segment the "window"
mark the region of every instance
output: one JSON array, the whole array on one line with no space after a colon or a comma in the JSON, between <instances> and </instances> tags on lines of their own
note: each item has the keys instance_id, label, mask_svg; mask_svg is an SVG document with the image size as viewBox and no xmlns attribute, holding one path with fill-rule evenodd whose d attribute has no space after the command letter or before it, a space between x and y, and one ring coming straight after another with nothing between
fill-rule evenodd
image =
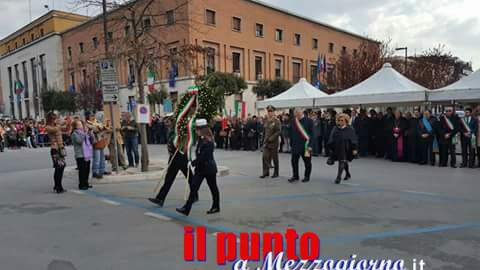
<instances>
[{"instance_id":1,"label":"window","mask_svg":"<svg viewBox=\"0 0 480 270\"><path fill-rule=\"evenodd\" d=\"M237 52L233 52L232 55L232 71L235 73L240 73L241 69L241 54Z\"/></svg>"},{"instance_id":2,"label":"window","mask_svg":"<svg viewBox=\"0 0 480 270\"><path fill-rule=\"evenodd\" d=\"M329 86L336 86L336 71L335 73L336 68L335 65L329 65L329 67L327 69L327 82Z\"/></svg>"},{"instance_id":3,"label":"window","mask_svg":"<svg viewBox=\"0 0 480 270\"><path fill-rule=\"evenodd\" d=\"M275 62L275 78L277 79L281 79L282 77L282 61L278 59L276 59Z\"/></svg>"},{"instance_id":4,"label":"window","mask_svg":"<svg viewBox=\"0 0 480 270\"><path fill-rule=\"evenodd\" d=\"M113 41L113 32L108 32L107 35L107 39L109 42Z\"/></svg>"},{"instance_id":5,"label":"window","mask_svg":"<svg viewBox=\"0 0 480 270\"><path fill-rule=\"evenodd\" d=\"M34 41L35 38L33 32L31 35L31 41Z\"/></svg>"},{"instance_id":6,"label":"window","mask_svg":"<svg viewBox=\"0 0 480 270\"><path fill-rule=\"evenodd\" d=\"M318 39L314 38L313 37L312 44L312 48L314 49L318 49Z\"/></svg>"},{"instance_id":7,"label":"window","mask_svg":"<svg viewBox=\"0 0 480 270\"><path fill-rule=\"evenodd\" d=\"M294 62L293 65L293 82L296 83L300 80L301 76L301 63Z\"/></svg>"},{"instance_id":8,"label":"window","mask_svg":"<svg viewBox=\"0 0 480 270\"><path fill-rule=\"evenodd\" d=\"M329 53L334 53L334 43L329 43Z\"/></svg>"},{"instance_id":9,"label":"window","mask_svg":"<svg viewBox=\"0 0 480 270\"><path fill-rule=\"evenodd\" d=\"M75 87L75 74L76 73L72 72L70 74L70 83L71 89L74 89Z\"/></svg>"},{"instance_id":10,"label":"window","mask_svg":"<svg viewBox=\"0 0 480 270\"><path fill-rule=\"evenodd\" d=\"M276 29L275 34L275 40L278 41L283 41L283 30L279 29Z\"/></svg>"},{"instance_id":11,"label":"window","mask_svg":"<svg viewBox=\"0 0 480 270\"><path fill-rule=\"evenodd\" d=\"M18 47L18 45L16 41L15 43L15 49L19 48Z\"/></svg>"},{"instance_id":12,"label":"window","mask_svg":"<svg viewBox=\"0 0 480 270\"><path fill-rule=\"evenodd\" d=\"M128 84L131 85L135 82L135 68L133 60L129 59L128 62Z\"/></svg>"},{"instance_id":13,"label":"window","mask_svg":"<svg viewBox=\"0 0 480 270\"><path fill-rule=\"evenodd\" d=\"M235 31L239 31L237 32L241 31L241 18L235 17L233 17L232 20L232 30Z\"/></svg>"},{"instance_id":14,"label":"window","mask_svg":"<svg viewBox=\"0 0 480 270\"><path fill-rule=\"evenodd\" d=\"M262 57L258 56L255 56L255 76L256 80L262 80L263 78L263 61Z\"/></svg>"},{"instance_id":15,"label":"window","mask_svg":"<svg viewBox=\"0 0 480 270\"><path fill-rule=\"evenodd\" d=\"M84 43L82 42L80 43L79 44L80 53L84 53Z\"/></svg>"},{"instance_id":16,"label":"window","mask_svg":"<svg viewBox=\"0 0 480 270\"><path fill-rule=\"evenodd\" d=\"M299 46L301 45L301 35L296 33L295 35L294 33L294 45Z\"/></svg>"},{"instance_id":17,"label":"window","mask_svg":"<svg viewBox=\"0 0 480 270\"><path fill-rule=\"evenodd\" d=\"M310 70L310 74L311 84L315 86L317 82L318 78L318 70L317 65L311 65Z\"/></svg>"},{"instance_id":18,"label":"window","mask_svg":"<svg viewBox=\"0 0 480 270\"><path fill-rule=\"evenodd\" d=\"M42 84L41 85L42 88L41 89L42 91L47 89L48 83L47 78L46 61L46 56L47 55L43 54L41 55L40 56L40 62L41 80Z\"/></svg>"},{"instance_id":19,"label":"window","mask_svg":"<svg viewBox=\"0 0 480 270\"><path fill-rule=\"evenodd\" d=\"M206 24L212 25L216 25L216 12L212 10L208 10L207 8L206 13Z\"/></svg>"},{"instance_id":20,"label":"window","mask_svg":"<svg viewBox=\"0 0 480 270\"><path fill-rule=\"evenodd\" d=\"M22 41L23 43L24 46L26 43L26 39L24 37Z\"/></svg>"},{"instance_id":21,"label":"window","mask_svg":"<svg viewBox=\"0 0 480 270\"><path fill-rule=\"evenodd\" d=\"M12 67L8 67L9 84L10 92L10 101L11 115L13 116L15 115L14 98L14 83L12 71Z\"/></svg>"},{"instance_id":22,"label":"window","mask_svg":"<svg viewBox=\"0 0 480 270\"><path fill-rule=\"evenodd\" d=\"M130 35L130 26L128 25L124 27L124 36L127 37Z\"/></svg>"},{"instance_id":23,"label":"window","mask_svg":"<svg viewBox=\"0 0 480 270\"><path fill-rule=\"evenodd\" d=\"M263 37L264 35L264 28L263 24L261 24L257 23L256 26L256 37Z\"/></svg>"},{"instance_id":24,"label":"window","mask_svg":"<svg viewBox=\"0 0 480 270\"><path fill-rule=\"evenodd\" d=\"M36 116L38 116L40 111L39 102L38 84L37 79L37 71L36 58L31 58L30 61L32 77L33 98L34 114Z\"/></svg>"},{"instance_id":25,"label":"window","mask_svg":"<svg viewBox=\"0 0 480 270\"><path fill-rule=\"evenodd\" d=\"M151 28L151 19L149 18L144 18L143 21L143 27L144 31L149 31Z\"/></svg>"},{"instance_id":26,"label":"window","mask_svg":"<svg viewBox=\"0 0 480 270\"><path fill-rule=\"evenodd\" d=\"M92 39L93 47L93 48L97 49L98 47L98 39L99 38L95 37Z\"/></svg>"},{"instance_id":27,"label":"window","mask_svg":"<svg viewBox=\"0 0 480 270\"><path fill-rule=\"evenodd\" d=\"M86 69L82 69L82 81L85 82L87 81L87 70Z\"/></svg>"},{"instance_id":28,"label":"window","mask_svg":"<svg viewBox=\"0 0 480 270\"><path fill-rule=\"evenodd\" d=\"M22 63L23 78L24 90L24 101L26 112L26 117L30 117L31 116L30 111L29 91L28 77L27 72L27 62L25 61L23 62Z\"/></svg>"},{"instance_id":29,"label":"window","mask_svg":"<svg viewBox=\"0 0 480 270\"><path fill-rule=\"evenodd\" d=\"M72 58L72 48L69 46L67 49L68 60L71 60Z\"/></svg>"},{"instance_id":30,"label":"window","mask_svg":"<svg viewBox=\"0 0 480 270\"><path fill-rule=\"evenodd\" d=\"M167 25L173 25L175 22L175 15L174 10L170 10L166 12L166 21Z\"/></svg>"},{"instance_id":31,"label":"window","mask_svg":"<svg viewBox=\"0 0 480 270\"><path fill-rule=\"evenodd\" d=\"M43 37L44 35L44 29L40 29L40 36Z\"/></svg>"},{"instance_id":32,"label":"window","mask_svg":"<svg viewBox=\"0 0 480 270\"><path fill-rule=\"evenodd\" d=\"M207 49L206 62L206 70L207 74L209 74L213 72L215 72L215 55L216 53L214 48L209 48Z\"/></svg>"},{"instance_id":33,"label":"window","mask_svg":"<svg viewBox=\"0 0 480 270\"><path fill-rule=\"evenodd\" d=\"M358 55L358 51L359 50L355 49L353 51L353 56L356 58Z\"/></svg>"},{"instance_id":34,"label":"window","mask_svg":"<svg viewBox=\"0 0 480 270\"><path fill-rule=\"evenodd\" d=\"M342 54L343 54L347 53L347 49L344 45L342 48Z\"/></svg>"}]
</instances>

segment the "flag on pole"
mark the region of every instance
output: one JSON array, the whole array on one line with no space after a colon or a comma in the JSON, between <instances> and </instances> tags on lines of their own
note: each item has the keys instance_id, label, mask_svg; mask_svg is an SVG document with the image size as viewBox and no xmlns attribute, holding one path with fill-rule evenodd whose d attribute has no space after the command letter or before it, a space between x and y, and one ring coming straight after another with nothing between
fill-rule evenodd
<instances>
[{"instance_id":1,"label":"flag on pole","mask_svg":"<svg viewBox=\"0 0 480 270\"><path fill-rule=\"evenodd\" d=\"M19 95L23 92L24 88L24 87L21 81L19 80L18 79L15 83L15 92L18 96Z\"/></svg>"},{"instance_id":2,"label":"flag on pole","mask_svg":"<svg viewBox=\"0 0 480 270\"><path fill-rule=\"evenodd\" d=\"M326 56L324 56L323 61L323 71L324 73L327 72L327 63Z\"/></svg>"},{"instance_id":3,"label":"flag on pole","mask_svg":"<svg viewBox=\"0 0 480 270\"><path fill-rule=\"evenodd\" d=\"M177 64L172 64L171 67L169 74L169 87L171 88L175 88L176 84L176 78L178 74L178 68Z\"/></svg>"},{"instance_id":4,"label":"flag on pole","mask_svg":"<svg viewBox=\"0 0 480 270\"><path fill-rule=\"evenodd\" d=\"M148 88L150 92L154 92L155 90L154 83L155 85L155 75L154 73L150 68L147 73L147 82Z\"/></svg>"},{"instance_id":5,"label":"flag on pole","mask_svg":"<svg viewBox=\"0 0 480 270\"><path fill-rule=\"evenodd\" d=\"M321 60L322 62L320 55L318 55L317 62L316 79L315 84L316 88L320 89L321 88L321 84L319 76L321 71L322 65Z\"/></svg>"}]
</instances>

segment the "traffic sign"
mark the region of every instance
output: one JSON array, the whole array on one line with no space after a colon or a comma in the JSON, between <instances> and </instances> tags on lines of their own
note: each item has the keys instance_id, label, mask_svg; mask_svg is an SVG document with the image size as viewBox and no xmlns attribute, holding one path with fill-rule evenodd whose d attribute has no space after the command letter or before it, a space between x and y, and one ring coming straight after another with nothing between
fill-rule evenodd
<instances>
[{"instance_id":1,"label":"traffic sign","mask_svg":"<svg viewBox=\"0 0 480 270\"><path fill-rule=\"evenodd\" d=\"M119 97L119 91L117 78L117 74L115 66L114 61L110 59L100 60L100 75L102 84L103 102L114 102L118 101Z\"/></svg>"}]
</instances>

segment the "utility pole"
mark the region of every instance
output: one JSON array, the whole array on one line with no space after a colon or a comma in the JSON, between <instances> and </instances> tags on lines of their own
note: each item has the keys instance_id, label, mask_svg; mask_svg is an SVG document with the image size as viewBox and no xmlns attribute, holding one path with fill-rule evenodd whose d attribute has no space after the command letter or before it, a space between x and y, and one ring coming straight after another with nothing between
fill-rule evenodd
<instances>
[{"instance_id":1,"label":"utility pole","mask_svg":"<svg viewBox=\"0 0 480 270\"><path fill-rule=\"evenodd\" d=\"M117 137L117 135L116 125L113 107L113 102L107 102L109 103L109 107L112 127L113 137L114 152L113 155L113 164L115 167L116 174L117 173L119 172L118 156ZM107 5L106 0L102 0L102 10L104 38L105 59L109 59L110 58L109 51L109 47L107 17ZM112 153L110 153L110 156L112 156Z\"/></svg>"}]
</instances>

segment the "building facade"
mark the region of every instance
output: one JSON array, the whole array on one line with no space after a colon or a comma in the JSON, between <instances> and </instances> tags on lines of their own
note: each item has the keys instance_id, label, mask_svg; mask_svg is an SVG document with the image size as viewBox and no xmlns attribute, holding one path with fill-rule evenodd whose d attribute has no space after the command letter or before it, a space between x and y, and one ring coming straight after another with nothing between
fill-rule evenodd
<instances>
[{"instance_id":1,"label":"building facade","mask_svg":"<svg viewBox=\"0 0 480 270\"><path fill-rule=\"evenodd\" d=\"M40 117L43 115L40 98L42 91L50 89L64 90L63 52L60 32L88 19L88 17L59 11L51 11L0 41L0 91L1 97L0 113L19 119Z\"/></svg>"},{"instance_id":2,"label":"building facade","mask_svg":"<svg viewBox=\"0 0 480 270\"><path fill-rule=\"evenodd\" d=\"M256 113L255 102L257 98L251 89L259 79L285 79L294 83L303 77L314 83L317 77L317 59L324 56L328 63L329 68L324 76L335 76L335 64L339 55L345 51L355 55L362 42L376 42L369 39L266 4L255 0L188 0L183 1L173 0L162 1L158 0L149 9L154 13L163 15L157 17L147 13L141 24L151 26L148 30L152 36L162 38L159 50L159 63L155 68L155 79L156 89L162 87L169 90L173 98L186 90L188 86L193 85L195 76L215 71L233 73L243 77L249 83L249 88L240 96L226 98L227 113L231 113L234 109L236 101L245 101L247 113L252 114ZM98 45L104 39L99 17L63 33L63 40L65 72L65 88L78 87L80 83L93 77L98 77L96 63L104 54L103 47ZM135 84L135 71L130 59L120 56L117 60L117 66L122 94L120 105L123 111L128 109L129 101L137 96ZM110 19L108 37L114 45L128 35L129 26L116 20ZM161 57L169 53L181 51L186 45L204 48L204 52L188 55L189 59L178 62L172 61L172 57ZM120 8L108 15L114 19L116 14L125 12ZM141 73L146 74L146 70Z\"/></svg>"}]
</instances>

